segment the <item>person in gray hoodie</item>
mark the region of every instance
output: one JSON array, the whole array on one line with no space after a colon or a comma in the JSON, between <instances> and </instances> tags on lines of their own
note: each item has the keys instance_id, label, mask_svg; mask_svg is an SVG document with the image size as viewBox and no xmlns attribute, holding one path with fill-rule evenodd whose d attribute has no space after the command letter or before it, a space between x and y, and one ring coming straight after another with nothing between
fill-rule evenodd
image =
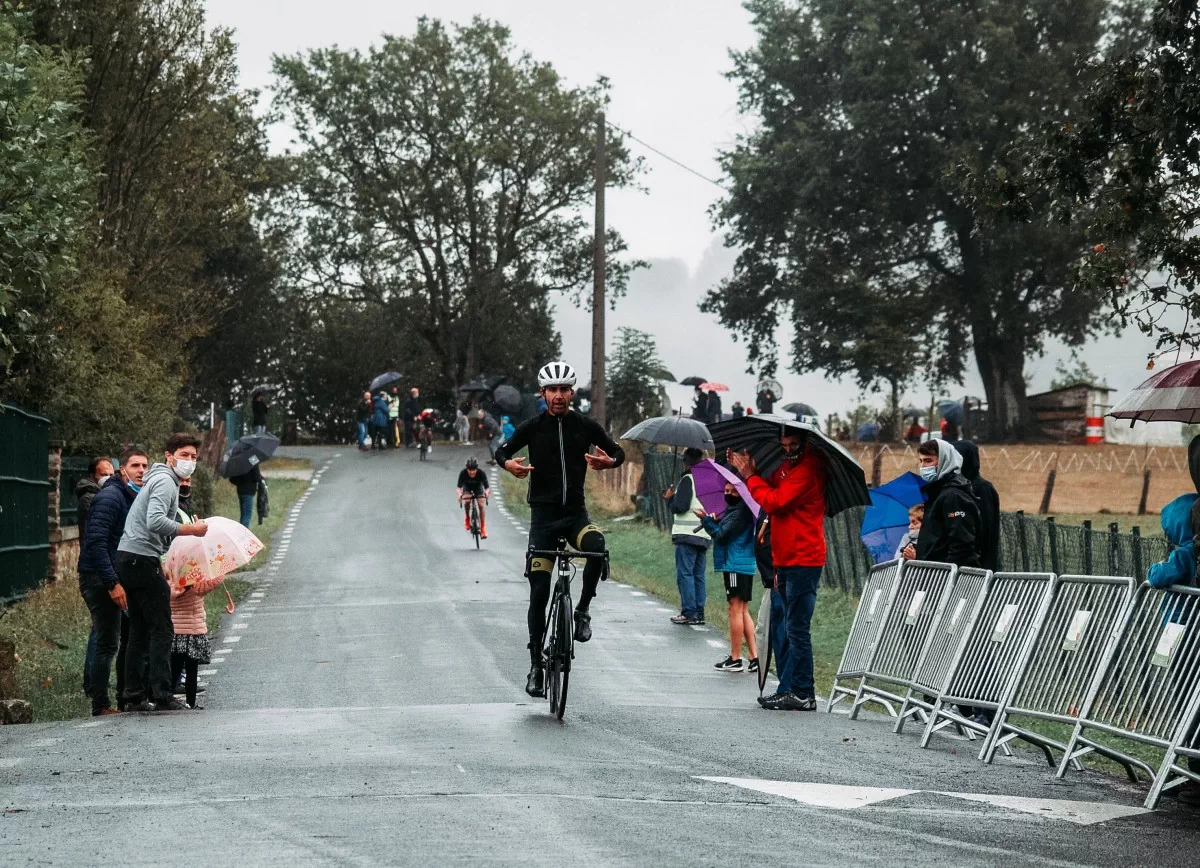
<instances>
[{"instance_id":1,"label":"person in gray hoodie","mask_svg":"<svg viewBox=\"0 0 1200 868\"><path fill-rule=\"evenodd\" d=\"M170 663L173 632L169 587L162 570L162 558L177 535L205 536L208 526L202 521L182 525L176 519L180 483L193 475L198 455L199 439L185 432L170 435L165 447L165 462L154 464L144 475L142 487L130 507L118 547L117 566L120 582L126 593L130 623L129 647L127 652L124 702L127 709L139 711L183 710L187 706L173 696ZM145 695L148 683L151 695Z\"/></svg>"}]
</instances>

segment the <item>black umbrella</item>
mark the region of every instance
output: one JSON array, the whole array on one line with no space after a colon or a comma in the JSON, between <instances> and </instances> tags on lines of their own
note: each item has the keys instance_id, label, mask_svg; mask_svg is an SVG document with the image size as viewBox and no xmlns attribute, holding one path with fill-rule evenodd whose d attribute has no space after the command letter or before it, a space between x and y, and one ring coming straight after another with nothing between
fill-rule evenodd
<instances>
[{"instance_id":1,"label":"black umbrella","mask_svg":"<svg viewBox=\"0 0 1200 868\"><path fill-rule=\"evenodd\" d=\"M680 381L680 384L686 386L699 386L709 381L707 378L694 376L690 376Z\"/></svg>"},{"instance_id":2,"label":"black umbrella","mask_svg":"<svg viewBox=\"0 0 1200 868\"><path fill-rule=\"evenodd\" d=\"M522 400L519 391L511 385L501 385L495 389L493 396L494 403L507 413L517 413L520 409Z\"/></svg>"},{"instance_id":3,"label":"black umbrella","mask_svg":"<svg viewBox=\"0 0 1200 868\"><path fill-rule=\"evenodd\" d=\"M368 390L374 393L381 389L398 382L404 378L399 372L392 371L379 375L372 380Z\"/></svg>"},{"instance_id":4,"label":"black umbrella","mask_svg":"<svg viewBox=\"0 0 1200 868\"><path fill-rule=\"evenodd\" d=\"M242 437L228 448L220 463L218 470L219 475L227 479L250 472L253 468L264 461L269 460L280 444L279 437L269 434L253 434Z\"/></svg>"},{"instance_id":5,"label":"black umbrella","mask_svg":"<svg viewBox=\"0 0 1200 868\"><path fill-rule=\"evenodd\" d=\"M858 505L869 506L871 502L863 470L847 451L812 424L774 415L759 414L717 423L709 426L718 454L722 456L727 448L735 451L748 450L755 460L762 475L770 475L782 462L782 447L779 441L782 427L798 432L824 457L828 472L825 493L827 515L833 516L846 509Z\"/></svg>"},{"instance_id":6,"label":"black umbrella","mask_svg":"<svg viewBox=\"0 0 1200 868\"><path fill-rule=\"evenodd\" d=\"M621 439L638 441L681 448L694 448L711 451L715 448L713 439L707 426L697 420L680 416L653 417L638 423L622 435Z\"/></svg>"},{"instance_id":7,"label":"black umbrella","mask_svg":"<svg viewBox=\"0 0 1200 868\"><path fill-rule=\"evenodd\" d=\"M798 415L809 416L816 418L819 414L812 406L801 402L795 402L784 406L782 409L786 412Z\"/></svg>"},{"instance_id":8,"label":"black umbrella","mask_svg":"<svg viewBox=\"0 0 1200 868\"><path fill-rule=\"evenodd\" d=\"M963 406L960 402L949 400L942 400L937 403L936 408L942 419L951 424L960 426L965 424L965 412Z\"/></svg>"},{"instance_id":9,"label":"black umbrella","mask_svg":"<svg viewBox=\"0 0 1200 868\"><path fill-rule=\"evenodd\" d=\"M906 419L918 419L926 415L928 411L914 406L910 406L903 409L903 417Z\"/></svg>"},{"instance_id":10,"label":"black umbrella","mask_svg":"<svg viewBox=\"0 0 1200 868\"><path fill-rule=\"evenodd\" d=\"M490 387L486 384L480 381L473 381L462 386L457 390L461 393L473 393L486 392L490 391Z\"/></svg>"}]
</instances>

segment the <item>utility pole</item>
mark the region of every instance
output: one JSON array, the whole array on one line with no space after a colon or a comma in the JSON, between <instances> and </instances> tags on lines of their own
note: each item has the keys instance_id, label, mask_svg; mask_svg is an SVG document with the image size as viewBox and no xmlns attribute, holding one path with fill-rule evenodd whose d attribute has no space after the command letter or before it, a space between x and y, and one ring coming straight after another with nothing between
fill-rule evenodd
<instances>
[{"instance_id":1,"label":"utility pole","mask_svg":"<svg viewBox=\"0 0 1200 868\"><path fill-rule=\"evenodd\" d=\"M591 417L606 427L605 322L606 291L605 204L605 139L606 129L605 116L602 111L597 118L594 176L595 196L594 276L592 307L593 311L591 397Z\"/></svg>"}]
</instances>

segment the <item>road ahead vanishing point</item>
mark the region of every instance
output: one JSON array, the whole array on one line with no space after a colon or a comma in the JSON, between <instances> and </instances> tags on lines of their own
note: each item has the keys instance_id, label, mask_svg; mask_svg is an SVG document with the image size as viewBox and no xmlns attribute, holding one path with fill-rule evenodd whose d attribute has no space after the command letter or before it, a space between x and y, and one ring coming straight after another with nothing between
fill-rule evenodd
<instances>
[{"instance_id":1,"label":"road ahead vanishing point","mask_svg":"<svg viewBox=\"0 0 1200 868\"><path fill-rule=\"evenodd\" d=\"M921 751L914 733L896 736L881 718L761 711L755 702L755 676L713 671L727 644L715 630L673 627L666 605L632 588L609 581L593 606L595 639L578 648L566 721L560 724L522 691L526 670L524 528L493 500L488 539L477 552L453 501L454 482L467 451L445 447L421 464L412 451L299 450L318 470L247 597L214 641L215 661L202 671L204 711L41 724L0 729L0 862L4 865L492 865L1116 865L1195 866L1200 848L1198 817L1168 799L1153 813L1140 808L1145 791L1098 773L1073 774L1060 782L1029 752L985 766L976 760L977 745L942 737Z\"/></svg>"}]
</instances>

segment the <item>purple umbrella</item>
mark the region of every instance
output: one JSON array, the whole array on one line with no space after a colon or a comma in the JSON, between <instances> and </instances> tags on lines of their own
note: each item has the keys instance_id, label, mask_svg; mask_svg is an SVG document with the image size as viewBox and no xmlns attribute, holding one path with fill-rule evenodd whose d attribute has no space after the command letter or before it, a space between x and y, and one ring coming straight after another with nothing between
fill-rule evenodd
<instances>
[{"instance_id":1,"label":"purple umbrella","mask_svg":"<svg viewBox=\"0 0 1200 868\"><path fill-rule=\"evenodd\" d=\"M735 473L709 459L704 459L692 467L691 472L695 481L696 495L707 512L719 515L725 511L724 488L727 483L732 483L743 499L749 506L756 519L760 512L760 507L751 495L744 482Z\"/></svg>"}]
</instances>

